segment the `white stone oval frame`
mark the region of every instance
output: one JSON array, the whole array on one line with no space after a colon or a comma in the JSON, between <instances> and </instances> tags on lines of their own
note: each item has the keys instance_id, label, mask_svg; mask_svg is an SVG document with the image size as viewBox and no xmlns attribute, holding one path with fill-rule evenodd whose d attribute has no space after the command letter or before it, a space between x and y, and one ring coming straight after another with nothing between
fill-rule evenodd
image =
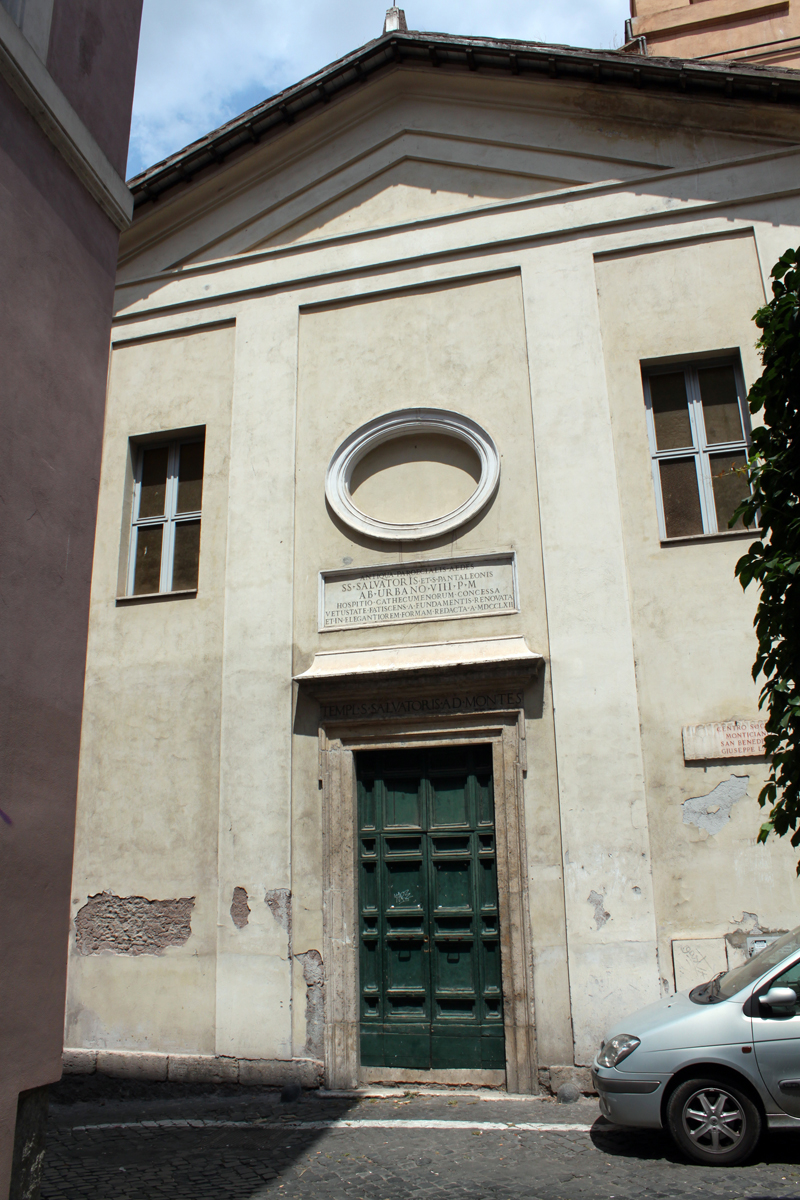
<instances>
[{"instance_id":1,"label":"white stone oval frame","mask_svg":"<svg viewBox=\"0 0 800 1200\"><path fill-rule=\"evenodd\" d=\"M333 512L349 527L370 537L397 542L427 540L447 534L466 523L484 509L496 492L500 475L500 457L493 439L482 427L466 416L449 410L429 408L414 408L395 411L373 419L351 433L336 450L327 469L325 485L326 498ZM357 507L349 491L354 468L371 451L380 445L404 436L435 432L465 442L477 455L482 470L476 489L464 503L452 511L434 519L422 522L392 523L372 518Z\"/></svg>"}]
</instances>

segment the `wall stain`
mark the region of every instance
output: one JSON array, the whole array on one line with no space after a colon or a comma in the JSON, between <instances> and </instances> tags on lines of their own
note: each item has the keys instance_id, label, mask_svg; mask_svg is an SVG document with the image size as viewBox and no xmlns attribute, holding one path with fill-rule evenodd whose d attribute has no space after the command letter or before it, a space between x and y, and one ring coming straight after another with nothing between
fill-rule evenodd
<instances>
[{"instance_id":1,"label":"wall stain","mask_svg":"<svg viewBox=\"0 0 800 1200\"><path fill-rule=\"evenodd\" d=\"M600 930L610 918L611 914L605 910L604 903L604 897L597 892L593 890L587 898L587 902L594 906L595 911L594 915L596 923L597 930Z\"/></svg>"},{"instance_id":2,"label":"wall stain","mask_svg":"<svg viewBox=\"0 0 800 1200\"><path fill-rule=\"evenodd\" d=\"M322 1061L324 1045L324 970L322 956L316 949L294 956L302 964L304 979L306 986L306 1056Z\"/></svg>"},{"instance_id":3,"label":"wall stain","mask_svg":"<svg viewBox=\"0 0 800 1200\"><path fill-rule=\"evenodd\" d=\"M195 904L195 897L163 900L151 900L141 896L120 897L108 892L103 892L90 897L75 917L77 953L85 956L107 952L134 956L144 954L160 955L167 946L183 946L191 935L191 914Z\"/></svg>"},{"instance_id":4,"label":"wall stain","mask_svg":"<svg viewBox=\"0 0 800 1200\"><path fill-rule=\"evenodd\" d=\"M733 805L746 796L750 776L741 776L731 775L730 779L721 783L705 796L693 797L683 802L683 822L704 829L711 835L717 834L729 820Z\"/></svg>"},{"instance_id":5,"label":"wall stain","mask_svg":"<svg viewBox=\"0 0 800 1200\"><path fill-rule=\"evenodd\" d=\"M237 929L241 929L247 926L249 922L249 915L251 911L248 902L248 894L245 888L238 886L233 889L232 901L230 911L231 918Z\"/></svg>"},{"instance_id":6,"label":"wall stain","mask_svg":"<svg viewBox=\"0 0 800 1200\"><path fill-rule=\"evenodd\" d=\"M79 40L79 62L81 73L87 76L91 74L96 53L104 38L104 29L101 21L95 12L89 11L85 18L83 28Z\"/></svg>"}]
</instances>

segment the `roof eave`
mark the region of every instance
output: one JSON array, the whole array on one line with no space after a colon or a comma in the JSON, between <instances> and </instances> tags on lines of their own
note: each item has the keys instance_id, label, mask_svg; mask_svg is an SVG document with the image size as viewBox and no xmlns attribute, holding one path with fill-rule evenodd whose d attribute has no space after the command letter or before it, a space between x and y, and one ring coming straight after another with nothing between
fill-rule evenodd
<instances>
[{"instance_id":1,"label":"roof eave","mask_svg":"<svg viewBox=\"0 0 800 1200\"><path fill-rule=\"evenodd\" d=\"M164 193L193 179L198 173L223 161L240 148L253 144L352 87L360 85L383 68L404 62L424 63L434 69L443 65L475 71L488 68L523 75L585 81L595 85L612 85L682 93L740 101L756 101L800 105L800 72L785 68L648 57L614 50L585 50L564 46L484 38L460 38L445 34L395 31L368 44L254 107L129 181L136 208L159 199Z\"/></svg>"}]
</instances>

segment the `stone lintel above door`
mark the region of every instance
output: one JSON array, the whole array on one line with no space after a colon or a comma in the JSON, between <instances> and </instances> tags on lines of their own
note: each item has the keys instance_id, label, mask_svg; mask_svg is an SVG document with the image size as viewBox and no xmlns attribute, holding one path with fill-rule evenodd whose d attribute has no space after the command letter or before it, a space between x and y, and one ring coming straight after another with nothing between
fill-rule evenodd
<instances>
[{"instance_id":1,"label":"stone lintel above door","mask_svg":"<svg viewBox=\"0 0 800 1200\"><path fill-rule=\"evenodd\" d=\"M501 674L510 670L527 672L529 679L537 674L544 660L542 655L530 650L523 636L499 636L487 638L434 643L393 645L371 648L350 648L322 651L315 654L312 665L304 672L294 677L297 682L310 685L313 695L321 684L369 678L379 679L393 676L398 681L413 676L486 670Z\"/></svg>"},{"instance_id":2,"label":"stone lintel above door","mask_svg":"<svg viewBox=\"0 0 800 1200\"><path fill-rule=\"evenodd\" d=\"M525 691L539 673L544 661L542 656L529 650L523 637L503 637L438 645L397 646L317 653L310 669L295 678L305 692L319 701L321 726L340 721L462 717L471 714L526 709Z\"/></svg>"}]
</instances>

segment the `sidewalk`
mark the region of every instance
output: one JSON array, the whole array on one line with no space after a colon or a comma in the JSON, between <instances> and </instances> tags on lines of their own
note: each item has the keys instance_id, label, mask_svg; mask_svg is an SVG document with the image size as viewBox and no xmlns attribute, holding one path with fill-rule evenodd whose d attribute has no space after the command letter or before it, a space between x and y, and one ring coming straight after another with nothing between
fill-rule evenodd
<instances>
[{"instance_id":1,"label":"sidewalk","mask_svg":"<svg viewBox=\"0 0 800 1200\"><path fill-rule=\"evenodd\" d=\"M553 1100L491 1093L416 1093L397 1091L349 1096L306 1093L295 1103L282 1103L279 1094L254 1090L100 1081L72 1081L54 1089L41 1200L299 1200L407 1200L410 1196L436 1200L625 1200L644 1197L719 1197L728 1200L800 1200L800 1138L793 1134L768 1134L755 1161L745 1168L722 1170L687 1165L679 1159L662 1133L615 1130L599 1117L596 1101L559 1106Z\"/></svg>"}]
</instances>

